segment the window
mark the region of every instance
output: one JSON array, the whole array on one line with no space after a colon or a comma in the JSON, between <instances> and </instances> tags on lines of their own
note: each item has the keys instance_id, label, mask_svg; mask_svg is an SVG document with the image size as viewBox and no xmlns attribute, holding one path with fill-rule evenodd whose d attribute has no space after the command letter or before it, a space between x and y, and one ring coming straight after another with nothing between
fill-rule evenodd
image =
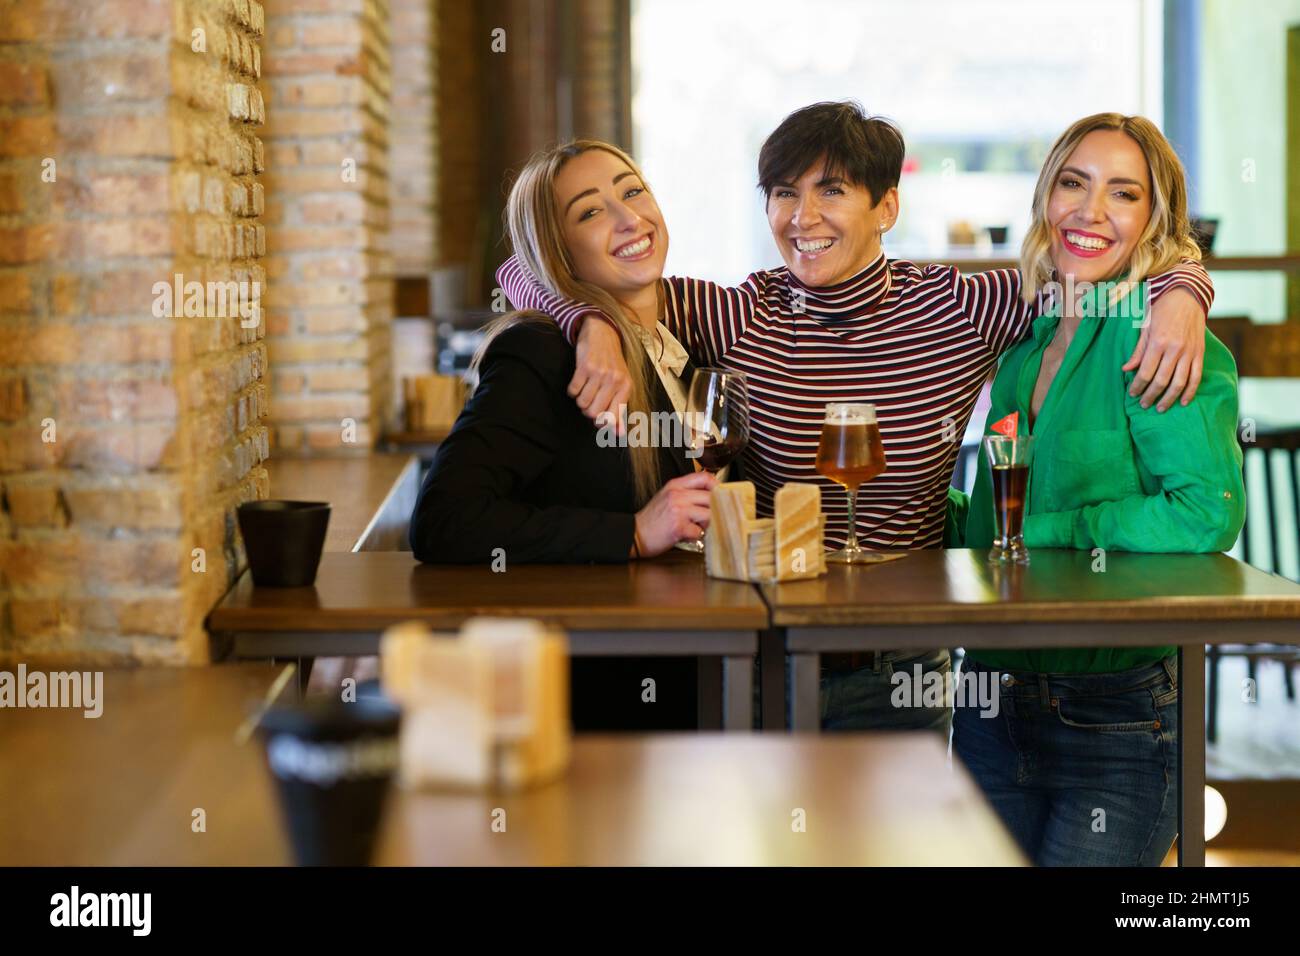
<instances>
[{"instance_id":1,"label":"window","mask_svg":"<svg viewBox=\"0 0 1300 956\"><path fill-rule=\"evenodd\" d=\"M1015 255L1026 227L1033 186L1049 146L1071 121L1093 112L1113 110L1161 119L1161 4L1147 0L1096 0L1071 6L1018 0L973 4L960 0L863 4L822 0L777 3L770 0L638 0L633 11L635 147L664 212L671 236L668 272L735 283L754 270L780 264L755 184L757 154L766 135L792 110L819 100L853 99L900 124L909 148L901 184L901 220L885 241L889 255L908 258L946 258L974 252ZM960 221L970 225L981 244L974 248L949 244L949 227ZM1008 226L1007 244L994 250L985 228Z\"/></svg>"}]
</instances>

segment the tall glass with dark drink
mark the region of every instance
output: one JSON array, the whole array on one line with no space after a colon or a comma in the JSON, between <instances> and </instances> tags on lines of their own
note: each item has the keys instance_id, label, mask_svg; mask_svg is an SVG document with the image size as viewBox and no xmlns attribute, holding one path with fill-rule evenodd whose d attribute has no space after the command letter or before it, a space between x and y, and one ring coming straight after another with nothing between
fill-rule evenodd
<instances>
[{"instance_id":1,"label":"tall glass with dark drink","mask_svg":"<svg viewBox=\"0 0 1300 956\"><path fill-rule=\"evenodd\" d=\"M995 539L988 558L991 562L1001 564L1029 564L1030 557L1023 540L1023 531L1029 470L1032 458L1033 438L1027 435L1011 436L995 435L984 437L986 455L991 469L995 532Z\"/></svg>"},{"instance_id":2,"label":"tall glass with dark drink","mask_svg":"<svg viewBox=\"0 0 1300 956\"><path fill-rule=\"evenodd\" d=\"M827 561L852 564L872 563L880 560L880 554L861 548L856 536L856 497L860 486L885 471L886 461L874 405L863 403L829 403L826 408L815 465L818 473L845 487L848 494L848 532L845 547L825 555Z\"/></svg>"},{"instance_id":3,"label":"tall glass with dark drink","mask_svg":"<svg viewBox=\"0 0 1300 956\"><path fill-rule=\"evenodd\" d=\"M701 469L716 475L742 452L748 441L750 416L746 377L743 373L721 368L696 368L689 389L684 432L689 444L688 455L695 459ZM697 540L678 542L677 547L684 550L704 552L703 532Z\"/></svg>"}]
</instances>

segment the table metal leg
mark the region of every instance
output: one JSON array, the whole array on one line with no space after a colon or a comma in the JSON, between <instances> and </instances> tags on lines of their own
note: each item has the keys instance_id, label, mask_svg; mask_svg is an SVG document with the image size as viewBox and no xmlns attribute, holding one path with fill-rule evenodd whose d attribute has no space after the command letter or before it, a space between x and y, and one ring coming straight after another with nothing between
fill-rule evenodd
<instances>
[{"instance_id":1,"label":"table metal leg","mask_svg":"<svg viewBox=\"0 0 1300 956\"><path fill-rule=\"evenodd\" d=\"M790 726L793 731L816 732L820 731L820 653L790 653L787 658L790 677Z\"/></svg>"},{"instance_id":2,"label":"table metal leg","mask_svg":"<svg viewBox=\"0 0 1300 956\"><path fill-rule=\"evenodd\" d=\"M697 657L697 698L698 728L703 731L716 731L722 729L724 716L723 705L723 676L720 657L709 655Z\"/></svg>"},{"instance_id":3,"label":"table metal leg","mask_svg":"<svg viewBox=\"0 0 1300 956\"><path fill-rule=\"evenodd\" d=\"M1217 742L1217 709L1219 681L1219 666L1221 655L1219 647L1215 645L1210 647L1207 653L1208 668L1207 737L1207 742Z\"/></svg>"},{"instance_id":4,"label":"table metal leg","mask_svg":"<svg viewBox=\"0 0 1300 956\"><path fill-rule=\"evenodd\" d=\"M724 730L736 732L753 732L753 685L754 657L737 655L722 657L722 726Z\"/></svg>"},{"instance_id":5,"label":"table metal leg","mask_svg":"<svg viewBox=\"0 0 1300 956\"><path fill-rule=\"evenodd\" d=\"M1203 867L1205 863L1205 813L1204 798L1206 755L1205 726L1205 645L1180 645L1179 654L1179 815L1178 857L1180 865Z\"/></svg>"},{"instance_id":6,"label":"table metal leg","mask_svg":"<svg viewBox=\"0 0 1300 956\"><path fill-rule=\"evenodd\" d=\"M785 629L767 629L759 633L759 669L761 689L761 710L760 727L764 732L785 732L787 728L787 707L785 645Z\"/></svg>"}]
</instances>

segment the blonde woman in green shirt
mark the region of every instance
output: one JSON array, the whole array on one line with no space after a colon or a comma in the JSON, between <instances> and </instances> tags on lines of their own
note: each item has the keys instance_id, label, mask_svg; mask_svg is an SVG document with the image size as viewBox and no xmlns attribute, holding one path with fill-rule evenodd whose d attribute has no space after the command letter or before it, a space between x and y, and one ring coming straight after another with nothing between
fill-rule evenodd
<instances>
[{"instance_id":1,"label":"blonde woman in green shirt","mask_svg":"<svg viewBox=\"0 0 1300 956\"><path fill-rule=\"evenodd\" d=\"M1146 304L1144 280L1186 257L1200 258L1189 229L1184 169L1167 140L1149 120L1105 112L1078 121L1058 139L1039 176L1021 262L1025 296L1050 288L1055 302L1033 325L1032 336L1003 355L993 386L988 426L1018 411L1018 433L1035 437L1024 528L1026 547L1165 552L1214 552L1232 547L1245 515L1241 452L1236 440L1237 378L1233 356L1207 331L1202 382L1194 401L1161 414L1129 393L1133 374L1117 371L1137 341ZM958 708L954 721L954 750L967 765L1027 854L1039 865L1159 865L1176 836L1178 675L1174 647L979 651L969 652L966 669L989 672L1000 685L1000 710L991 719L970 708ZM987 549L994 538L989 466L983 452L966 522L965 545Z\"/></svg>"}]
</instances>

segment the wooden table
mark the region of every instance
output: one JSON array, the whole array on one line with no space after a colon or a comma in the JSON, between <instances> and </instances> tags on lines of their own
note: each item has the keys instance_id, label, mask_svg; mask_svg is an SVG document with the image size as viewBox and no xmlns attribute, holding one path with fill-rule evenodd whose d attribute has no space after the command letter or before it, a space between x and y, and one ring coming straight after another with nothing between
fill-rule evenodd
<instances>
[{"instance_id":1,"label":"wooden table","mask_svg":"<svg viewBox=\"0 0 1300 956\"><path fill-rule=\"evenodd\" d=\"M564 779L542 789L518 794L400 794L387 820L377 856L381 863L429 865L566 865L816 866L1024 865L1025 860L962 766L949 766L942 742L931 734L865 734L849 736L668 734L645 736L576 737L573 764ZM505 832L492 832L493 811L504 810Z\"/></svg>"},{"instance_id":2,"label":"wooden table","mask_svg":"<svg viewBox=\"0 0 1300 956\"><path fill-rule=\"evenodd\" d=\"M407 552L324 554L314 587L288 589L256 588L246 573L207 619L217 659L264 659L377 654L380 633L391 624L416 619L436 630L455 630L468 618L482 615L536 618L566 628L574 656L688 656L700 660L701 713L706 726L749 731L752 726L753 668L760 630L768 626L768 611L757 591L750 585L707 578L701 557L676 551L657 559L620 565L509 565L499 574L487 566L421 565Z\"/></svg>"},{"instance_id":3,"label":"wooden table","mask_svg":"<svg viewBox=\"0 0 1300 956\"><path fill-rule=\"evenodd\" d=\"M381 437L377 447L389 452L401 452L417 456L422 466L430 466L440 446L444 442L450 433L452 425L441 428L425 430L388 432Z\"/></svg>"},{"instance_id":4,"label":"wooden table","mask_svg":"<svg viewBox=\"0 0 1300 956\"><path fill-rule=\"evenodd\" d=\"M1178 645L1180 661L1180 859L1184 864L1204 865L1205 644L1288 642L1300 640L1300 586L1223 555L1105 554L1105 572L1093 572L1094 557L1088 551L1035 549L1029 568L989 566L984 549L915 551L900 561L855 568L835 564L823 578L762 587L775 628L782 630L791 687L790 722L795 730L817 730L820 654L826 652L952 647L981 648L1101 647Z\"/></svg>"},{"instance_id":5,"label":"wooden table","mask_svg":"<svg viewBox=\"0 0 1300 956\"><path fill-rule=\"evenodd\" d=\"M56 709L4 710L0 723L0 808L0 866L232 865L289 862L289 846L275 816L274 791L253 727L259 714L292 684L293 666L245 663L218 667L111 670L104 672L102 716L87 720L80 710ZM197 832L195 811L201 809L203 830Z\"/></svg>"},{"instance_id":6,"label":"wooden table","mask_svg":"<svg viewBox=\"0 0 1300 956\"><path fill-rule=\"evenodd\" d=\"M419 460L411 454L371 454L357 456L305 458L277 457L267 461L271 497L279 499L328 501L331 505L331 514L324 551L407 550L406 531L419 489Z\"/></svg>"},{"instance_id":7,"label":"wooden table","mask_svg":"<svg viewBox=\"0 0 1300 956\"><path fill-rule=\"evenodd\" d=\"M964 769L949 769L941 744L929 734L840 737L666 734L575 737L572 766L564 778L540 789L518 793L394 792L376 854L380 864L521 865L1019 865L1024 860ZM156 669L106 672L103 716L86 720L78 710L6 710L0 741L0 765L21 771L0 775L0 866L283 865L293 862L274 790L252 722L286 684L279 667L249 663L194 669ZM496 807L505 810L506 832L491 830ZM196 831L194 810L203 810L203 831Z\"/></svg>"}]
</instances>

